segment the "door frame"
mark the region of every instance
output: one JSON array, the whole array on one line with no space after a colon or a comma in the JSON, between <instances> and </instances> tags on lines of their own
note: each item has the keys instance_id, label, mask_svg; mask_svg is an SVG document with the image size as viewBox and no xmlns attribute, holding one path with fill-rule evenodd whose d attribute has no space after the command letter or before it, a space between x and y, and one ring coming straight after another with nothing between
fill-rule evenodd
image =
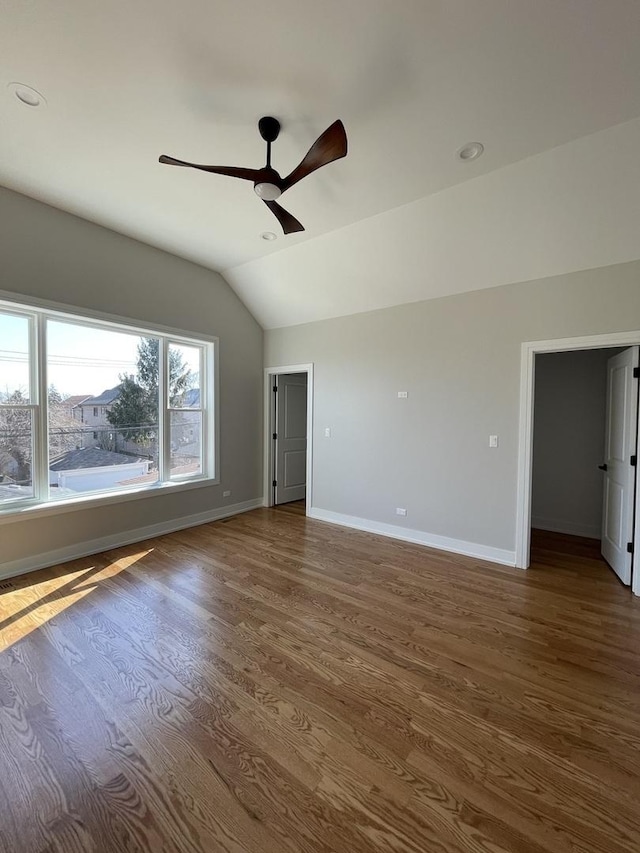
<instances>
[{"instance_id":1,"label":"door frame","mask_svg":"<svg viewBox=\"0 0 640 853\"><path fill-rule=\"evenodd\" d=\"M531 503L532 489L533 429L535 377L535 356L539 353L631 346L640 345L640 330L597 335L525 342L521 346L521 363L517 495L516 532L516 568L528 569L530 562ZM632 562L632 591L640 596L640 473L636 478L634 541L637 545Z\"/></svg>"},{"instance_id":2,"label":"door frame","mask_svg":"<svg viewBox=\"0 0 640 853\"><path fill-rule=\"evenodd\" d=\"M312 504L313 448L313 374L314 366L312 362L304 364L276 366L264 368L264 425L263 432L264 436L263 453L263 506L268 507L273 506L273 490L272 486L273 474L273 441L271 437L274 431L273 416L273 408L271 404L273 376L290 373L303 373L307 375L307 439L306 462L306 515L309 515Z\"/></svg>"}]
</instances>

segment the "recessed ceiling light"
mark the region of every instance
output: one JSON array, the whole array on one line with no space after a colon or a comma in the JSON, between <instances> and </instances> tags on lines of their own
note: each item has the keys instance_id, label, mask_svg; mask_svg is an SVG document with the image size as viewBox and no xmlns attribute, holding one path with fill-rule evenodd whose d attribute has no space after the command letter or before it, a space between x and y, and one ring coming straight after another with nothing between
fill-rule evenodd
<instances>
[{"instance_id":1,"label":"recessed ceiling light","mask_svg":"<svg viewBox=\"0 0 640 853\"><path fill-rule=\"evenodd\" d=\"M463 162L474 160L481 156L484 151L484 146L478 142L470 142L461 147L456 153L458 159Z\"/></svg>"},{"instance_id":2,"label":"recessed ceiling light","mask_svg":"<svg viewBox=\"0 0 640 853\"><path fill-rule=\"evenodd\" d=\"M261 238L266 241L273 241L277 239L277 235L273 232L269 231L266 231L261 233Z\"/></svg>"},{"instance_id":3,"label":"recessed ceiling light","mask_svg":"<svg viewBox=\"0 0 640 853\"><path fill-rule=\"evenodd\" d=\"M8 83L8 88L22 104L31 107L44 107L47 103L46 98L39 92L30 86L16 82Z\"/></svg>"}]
</instances>

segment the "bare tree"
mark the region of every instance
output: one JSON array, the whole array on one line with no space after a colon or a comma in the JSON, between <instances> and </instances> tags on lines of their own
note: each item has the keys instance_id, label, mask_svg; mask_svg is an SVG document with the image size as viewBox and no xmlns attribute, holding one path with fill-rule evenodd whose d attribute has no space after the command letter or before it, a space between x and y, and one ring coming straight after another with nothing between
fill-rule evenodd
<instances>
[{"instance_id":1,"label":"bare tree","mask_svg":"<svg viewBox=\"0 0 640 853\"><path fill-rule=\"evenodd\" d=\"M32 454L32 438L33 434L32 411L29 407L29 400L23 388L0 393L0 477L22 484L31 482ZM77 425L66 408L62 396L55 387L51 386L48 393L49 441L49 456L54 457L76 448L79 443L79 433Z\"/></svg>"},{"instance_id":2,"label":"bare tree","mask_svg":"<svg viewBox=\"0 0 640 853\"><path fill-rule=\"evenodd\" d=\"M13 391L0 394L0 477L19 483L27 483L31 481L32 450L32 417L31 410L27 407L30 402L22 389L17 389Z\"/></svg>"},{"instance_id":3,"label":"bare tree","mask_svg":"<svg viewBox=\"0 0 640 853\"><path fill-rule=\"evenodd\" d=\"M57 390L55 386L51 385L48 390L48 399L49 455L52 458L81 446L81 430L65 404L62 394Z\"/></svg>"}]
</instances>

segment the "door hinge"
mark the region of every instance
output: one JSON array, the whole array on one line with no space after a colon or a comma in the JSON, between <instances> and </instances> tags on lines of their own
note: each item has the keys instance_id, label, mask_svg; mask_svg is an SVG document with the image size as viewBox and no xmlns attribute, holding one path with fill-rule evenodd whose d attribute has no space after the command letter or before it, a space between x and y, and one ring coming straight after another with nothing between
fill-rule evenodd
<instances>
[{"instance_id":1,"label":"door hinge","mask_svg":"<svg viewBox=\"0 0 640 853\"><path fill-rule=\"evenodd\" d=\"M633 378L639 378L640 376L640 367L634 367L633 370Z\"/></svg>"},{"instance_id":2,"label":"door hinge","mask_svg":"<svg viewBox=\"0 0 640 853\"><path fill-rule=\"evenodd\" d=\"M277 385L274 385L272 389L274 393L277 393L278 388Z\"/></svg>"},{"instance_id":3,"label":"door hinge","mask_svg":"<svg viewBox=\"0 0 640 853\"><path fill-rule=\"evenodd\" d=\"M636 465L637 467L637 455L633 454L630 458L630 465L635 467Z\"/></svg>"},{"instance_id":4,"label":"door hinge","mask_svg":"<svg viewBox=\"0 0 640 853\"><path fill-rule=\"evenodd\" d=\"M633 542L628 542L627 545L627 552L631 554L635 553L634 552L634 547Z\"/></svg>"},{"instance_id":5,"label":"door hinge","mask_svg":"<svg viewBox=\"0 0 640 853\"><path fill-rule=\"evenodd\" d=\"M275 488L277 485L277 481L275 480L272 481L272 486Z\"/></svg>"},{"instance_id":6,"label":"door hinge","mask_svg":"<svg viewBox=\"0 0 640 853\"><path fill-rule=\"evenodd\" d=\"M272 435L273 440L276 440L277 438L277 433L274 432Z\"/></svg>"}]
</instances>

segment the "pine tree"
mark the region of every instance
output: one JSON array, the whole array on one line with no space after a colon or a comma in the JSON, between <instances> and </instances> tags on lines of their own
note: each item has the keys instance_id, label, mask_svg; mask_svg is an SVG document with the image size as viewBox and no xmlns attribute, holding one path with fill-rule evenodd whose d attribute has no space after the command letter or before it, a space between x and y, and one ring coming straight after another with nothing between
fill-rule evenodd
<instances>
[{"instance_id":1,"label":"pine tree","mask_svg":"<svg viewBox=\"0 0 640 853\"><path fill-rule=\"evenodd\" d=\"M158 391L159 363L159 340L152 338L143 338L138 346L137 367L137 382L146 390L157 398ZM172 346L169 350L169 402L171 406L179 406L188 390L192 387L194 378L191 372L184 364L182 356L178 349Z\"/></svg>"},{"instance_id":2,"label":"pine tree","mask_svg":"<svg viewBox=\"0 0 640 853\"><path fill-rule=\"evenodd\" d=\"M122 374L118 398L107 415L108 422L116 427L126 440L146 445L157 436L159 394L159 340L154 338L143 338L138 345L137 358L137 372L135 377ZM194 377L184 362L179 350L171 348L169 352L169 403L173 406L179 405L185 394L193 384Z\"/></svg>"},{"instance_id":3,"label":"pine tree","mask_svg":"<svg viewBox=\"0 0 640 853\"><path fill-rule=\"evenodd\" d=\"M117 428L125 440L142 444L155 437L157 430L157 401L155 404L146 390L133 377L124 374L120 376L119 395L111 410L106 413L107 421Z\"/></svg>"}]
</instances>

